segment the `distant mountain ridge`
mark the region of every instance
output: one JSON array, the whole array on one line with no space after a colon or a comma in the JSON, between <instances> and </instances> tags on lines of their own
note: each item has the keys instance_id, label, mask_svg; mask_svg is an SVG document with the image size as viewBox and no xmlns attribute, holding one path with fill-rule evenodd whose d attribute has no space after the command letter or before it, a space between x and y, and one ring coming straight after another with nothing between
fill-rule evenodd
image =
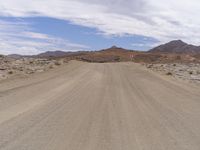
<instances>
[{"instance_id":1,"label":"distant mountain ridge","mask_svg":"<svg viewBox=\"0 0 200 150\"><path fill-rule=\"evenodd\" d=\"M61 57L66 56L73 53L74 52L57 51L46 51L48 52L41 53L35 56L40 57Z\"/></svg>"},{"instance_id":2,"label":"distant mountain ridge","mask_svg":"<svg viewBox=\"0 0 200 150\"><path fill-rule=\"evenodd\" d=\"M11 54L6 56L9 58L18 59L19 59L23 57L25 57L25 56L17 54Z\"/></svg>"},{"instance_id":3,"label":"distant mountain ridge","mask_svg":"<svg viewBox=\"0 0 200 150\"><path fill-rule=\"evenodd\" d=\"M123 48L115 46L113 46L107 49L99 50L102 51L107 51L120 52L132 51L134 50L130 50Z\"/></svg>"},{"instance_id":4,"label":"distant mountain ridge","mask_svg":"<svg viewBox=\"0 0 200 150\"><path fill-rule=\"evenodd\" d=\"M154 53L170 53L174 54L172 53L187 54L200 54L200 46L196 46L189 44L186 43L180 40L175 40L173 41L172 41L168 43L161 45L150 50L149 52Z\"/></svg>"},{"instance_id":5,"label":"distant mountain ridge","mask_svg":"<svg viewBox=\"0 0 200 150\"><path fill-rule=\"evenodd\" d=\"M69 60L73 60L73 59L85 61L90 62L114 62L125 61L146 62L150 62L148 63L157 62L200 62L200 46L196 46L188 44L180 40L176 40L165 44L161 45L150 50L145 52L143 51L138 51L130 50L123 48L115 46L113 46L107 49L104 49L96 51L81 51L77 52L55 51L48 51L37 55L27 56L14 54L12 55L8 55L7 57L18 59L23 58L54 58L65 58Z\"/></svg>"}]
</instances>

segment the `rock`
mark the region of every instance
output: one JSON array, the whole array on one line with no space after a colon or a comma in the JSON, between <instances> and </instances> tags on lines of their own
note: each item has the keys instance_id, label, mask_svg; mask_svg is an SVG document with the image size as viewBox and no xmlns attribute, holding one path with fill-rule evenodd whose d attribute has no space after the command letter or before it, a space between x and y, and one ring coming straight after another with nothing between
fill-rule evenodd
<instances>
[{"instance_id":1,"label":"rock","mask_svg":"<svg viewBox=\"0 0 200 150\"><path fill-rule=\"evenodd\" d=\"M163 74L163 73L167 75L174 76L175 78L179 78L185 80L196 82L199 82L200 84L200 64L196 64L192 63L188 64L180 64L176 63L178 64L157 64L151 65L153 64L146 65L146 67L156 72L159 72Z\"/></svg>"},{"instance_id":2,"label":"rock","mask_svg":"<svg viewBox=\"0 0 200 150\"><path fill-rule=\"evenodd\" d=\"M66 61L68 60L61 60L63 59L58 60L48 59L30 58L26 58L16 59L5 57L0 57L0 80L1 80L14 75L17 74L27 75L32 74L37 72L37 73L46 71L50 69L52 69L61 65L68 62Z\"/></svg>"}]
</instances>

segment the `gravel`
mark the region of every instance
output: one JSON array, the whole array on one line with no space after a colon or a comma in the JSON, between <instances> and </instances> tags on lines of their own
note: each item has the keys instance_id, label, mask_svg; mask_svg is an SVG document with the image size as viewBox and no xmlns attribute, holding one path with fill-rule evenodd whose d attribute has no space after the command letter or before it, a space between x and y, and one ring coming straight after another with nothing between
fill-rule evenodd
<instances>
[{"instance_id":1,"label":"gravel","mask_svg":"<svg viewBox=\"0 0 200 150\"><path fill-rule=\"evenodd\" d=\"M61 65L66 62L62 60L43 59L35 58L26 58L16 59L10 58L3 56L5 57L0 57L0 80L6 79L16 75L27 75L42 72L46 71L50 69L52 69Z\"/></svg>"},{"instance_id":2,"label":"gravel","mask_svg":"<svg viewBox=\"0 0 200 150\"><path fill-rule=\"evenodd\" d=\"M147 68L160 73L166 75L170 75L176 78L193 82L200 83L200 64L191 63L189 64L181 64L178 63L174 64L146 64L146 66Z\"/></svg>"}]
</instances>

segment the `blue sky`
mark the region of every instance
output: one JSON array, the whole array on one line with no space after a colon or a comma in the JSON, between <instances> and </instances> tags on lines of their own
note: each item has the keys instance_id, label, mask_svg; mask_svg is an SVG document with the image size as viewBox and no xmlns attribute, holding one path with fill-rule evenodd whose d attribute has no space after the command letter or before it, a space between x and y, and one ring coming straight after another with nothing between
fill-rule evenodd
<instances>
[{"instance_id":1,"label":"blue sky","mask_svg":"<svg viewBox=\"0 0 200 150\"><path fill-rule=\"evenodd\" d=\"M0 0L0 53L5 54L10 54L14 53L21 54L34 54L41 53L45 51L52 51L59 50L68 51L91 50L97 50L110 47L114 45L135 50L147 50L162 43L168 42L171 40L180 39L187 42L198 45L200 42L200 36L198 32L200 29L200 20L197 12L200 8L200 3L196 0L190 0L190 2L183 0L167 0L169 1L161 0L106 0L87 0L83 1L79 0L27 0Z\"/></svg>"},{"instance_id":2,"label":"blue sky","mask_svg":"<svg viewBox=\"0 0 200 150\"><path fill-rule=\"evenodd\" d=\"M51 47L42 46L37 50L29 50L27 49L25 53L24 50L20 51L13 52L13 50L5 52L1 52L10 54L11 53L30 54L41 53L45 51L52 51L57 50L68 51L91 50L98 50L110 47L114 45L125 48L133 50L139 50L144 51L149 49L153 46L155 42L159 42L156 39L139 35L105 35L95 28L78 25L72 23L68 21L54 18L46 17L28 17L24 18L20 17L0 17L0 20L8 24L13 23L18 24L17 28L21 25L22 29L16 29L17 32L15 34L21 33L21 36L16 39L19 40L33 42L42 42L45 40L38 37L32 38L22 34L27 33L33 33L40 34L36 36L43 36L41 35L52 37L56 39L58 38L64 40L63 42L67 41L69 43L75 46L61 45L56 46L58 47ZM16 40L14 35L11 36L13 37L9 37L12 41ZM13 33L14 32L6 29L4 31ZM20 46L15 49L20 49L22 45L18 45ZM13 28L15 31L15 24Z\"/></svg>"},{"instance_id":3,"label":"blue sky","mask_svg":"<svg viewBox=\"0 0 200 150\"><path fill-rule=\"evenodd\" d=\"M32 27L36 29L36 31L42 33L54 36L64 38L62 39L67 39L72 42L79 43L79 44L87 46L90 50L97 50L110 47L114 45L121 47L132 49L141 50L147 50L158 40L156 40L152 38L143 36L135 35L125 35L121 36L115 35L105 35L99 31L97 29L78 25L73 24L68 21L55 19L53 18L35 17L37 18L31 18L23 19L28 22L32 22Z\"/></svg>"}]
</instances>

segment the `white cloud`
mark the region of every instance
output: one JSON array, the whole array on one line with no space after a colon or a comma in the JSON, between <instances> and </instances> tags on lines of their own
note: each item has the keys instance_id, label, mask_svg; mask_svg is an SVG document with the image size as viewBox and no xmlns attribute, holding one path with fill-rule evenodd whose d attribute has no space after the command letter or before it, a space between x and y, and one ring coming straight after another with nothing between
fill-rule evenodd
<instances>
[{"instance_id":1,"label":"white cloud","mask_svg":"<svg viewBox=\"0 0 200 150\"><path fill-rule=\"evenodd\" d=\"M117 35L121 36L125 34L137 35L141 35L154 38L159 40L162 42L166 42L175 39L181 39L187 42L194 44L200 44L200 33L199 35L200 27L200 21L199 16L200 4L199 0L128 0L72 0L4 0L0 0L0 15L3 16L26 17L33 16L45 16L57 18L70 21L75 24L91 27L95 27L101 32L106 35ZM36 34L29 33L28 32L29 36L36 37L42 39L47 37L44 36L36 33Z\"/></svg>"},{"instance_id":2,"label":"white cloud","mask_svg":"<svg viewBox=\"0 0 200 150\"><path fill-rule=\"evenodd\" d=\"M27 55L31 55L40 53L46 51L54 51L58 50L69 51L75 51L87 49L88 47L86 46L70 42L70 41L57 37L55 37L45 34L34 32L34 30L30 28L30 26L26 23L22 21L17 21L13 22L5 21L0 20L0 53L3 54L14 54L12 53Z\"/></svg>"},{"instance_id":3,"label":"white cloud","mask_svg":"<svg viewBox=\"0 0 200 150\"><path fill-rule=\"evenodd\" d=\"M145 47L149 48L150 47L155 47L157 45L154 43L132 43L131 46L136 47L144 48Z\"/></svg>"},{"instance_id":4,"label":"white cloud","mask_svg":"<svg viewBox=\"0 0 200 150\"><path fill-rule=\"evenodd\" d=\"M25 36L30 37L30 38L43 39L49 39L49 36L45 34L39 33L28 31L22 33L24 37Z\"/></svg>"}]
</instances>

